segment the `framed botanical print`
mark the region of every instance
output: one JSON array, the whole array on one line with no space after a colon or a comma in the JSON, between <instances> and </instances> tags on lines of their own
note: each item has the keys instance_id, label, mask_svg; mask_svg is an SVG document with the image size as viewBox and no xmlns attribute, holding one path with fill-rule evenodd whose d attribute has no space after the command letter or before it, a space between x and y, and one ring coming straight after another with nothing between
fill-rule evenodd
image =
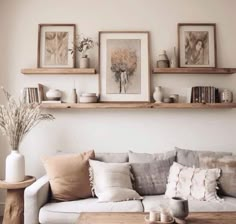
<instances>
[{"instance_id":1,"label":"framed botanical print","mask_svg":"<svg viewBox=\"0 0 236 224\"><path fill-rule=\"evenodd\" d=\"M216 57L216 24L208 24L202 23L198 24L194 23L179 23L178 26L178 38L179 60L179 67L206 67L213 68L217 66Z\"/></svg>"},{"instance_id":2,"label":"framed botanical print","mask_svg":"<svg viewBox=\"0 0 236 224\"><path fill-rule=\"evenodd\" d=\"M103 32L99 32L99 54L100 74L99 78L100 90L100 101L103 102L146 102L150 101L150 75L149 52L149 32L136 31L130 32L120 31L122 32L115 32L105 31Z\"/></svg>"},{"instance_id":3,"label":"framed botanical print","mask_svg":"<svg viewBox=\"0 0 236 224\"><path fill-rule=\"evenodd\" d=\"M45 68L71 68L75 67L75 55L72 55L69 50L74 48L75 34L75 24L39 24L38 41L38 67Z\"/></svg>"}]
</instances>

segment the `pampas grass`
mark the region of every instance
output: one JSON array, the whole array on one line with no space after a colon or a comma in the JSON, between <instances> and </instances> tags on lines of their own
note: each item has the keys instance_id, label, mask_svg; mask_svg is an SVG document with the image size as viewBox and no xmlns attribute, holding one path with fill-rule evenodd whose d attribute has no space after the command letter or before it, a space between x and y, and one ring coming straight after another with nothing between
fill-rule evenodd
<instances>
[{"instance_id":1,"label":"pampas grass","mask_svg":"<svg viewBox=\"0 0 236 224\"><path fill-rule=\"evenodd\" d=\"M1 88L7 100L6 106L0 104L0 130L3 135L7 136L10 144L13 150L18 150L19 146L23 139L31 130L31 129L44 120L52 120L54 119L53 115L49 114L42 113L40 109L40 105L32 103L24 103L20 100L18 101L13 98L2 86Z\"/></svg>"}]
</instances>

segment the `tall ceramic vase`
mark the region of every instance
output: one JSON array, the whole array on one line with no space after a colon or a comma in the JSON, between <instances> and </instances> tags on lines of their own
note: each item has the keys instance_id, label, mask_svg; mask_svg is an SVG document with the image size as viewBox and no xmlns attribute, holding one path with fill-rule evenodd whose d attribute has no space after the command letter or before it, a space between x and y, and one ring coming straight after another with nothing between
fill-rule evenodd
<instances>
[{"instance_id":1,"label":"tall ceramic vase","mask_svg":"<svg viewBox=\"0 0 236 224\"><path fill-rule=\"evenodd\" d=\"M156 88L155 86L155 90L153 94L153 97L156 103L161 103L163 98L163 95L161 86L157 86Z\"/></svg>"},{"instance_id":2,"label":"tall ceramic vase","mask_svg":"<svg viewBox=\"0 0 236 224\"><path fill-rule=\"evenodd\" d=\"M10 183L23 181L25 177L25 160L23 155L18 152L20 151L16 150L12 150L10 154L7 156L6 161L5 180L6 182L10 182Z\"/></svg>"}]
</instances>

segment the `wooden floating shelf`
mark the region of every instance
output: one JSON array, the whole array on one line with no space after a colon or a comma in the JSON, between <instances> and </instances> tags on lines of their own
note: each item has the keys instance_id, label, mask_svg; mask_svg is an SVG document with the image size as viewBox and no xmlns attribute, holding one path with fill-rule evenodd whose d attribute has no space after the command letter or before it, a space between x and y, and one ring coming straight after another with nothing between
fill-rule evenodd
<instances>
[{"instance_id":1,"label":"wooden floating shelf","mask_svg":"<svg viewBox=\"0 0 236 224\"><path fill-rule=\"evenodd\" d=\"M159 73L168 74L231 74L236 73L236 68L154 68L153 71L154 74L161 74Z\"/></svg>"},{"instance_id":2,"label":"wooden floating shelf","mask_svg":"<svg viewBox=\"0 0 236 224\"><path fill-rule=\"evenodd\" d=\"M88 74L92 75L96 74L96 69L94 68L84 68L86 69L78 68L25 68L21 70L21 73L27 75L34 75L38 74L47 75L49 74L50 75L70 74L77 75L88 75Z\"/></svg>"},{"instance_id":3,"label":"wooden floating shelf","mask_svg":"<svg viewBox=\"0 0 236 224\"><path fill-rule=\"evenodd\" d=\"M54 103L49 103L47 104L41 104L40 106L41 108L50 109L103 109L231 109L236 108L236 103L214 103L210 104L210 103L205 104L197 103L79 103L75 104L65 103L58 104Z\"/></svg>"}]
</instances>

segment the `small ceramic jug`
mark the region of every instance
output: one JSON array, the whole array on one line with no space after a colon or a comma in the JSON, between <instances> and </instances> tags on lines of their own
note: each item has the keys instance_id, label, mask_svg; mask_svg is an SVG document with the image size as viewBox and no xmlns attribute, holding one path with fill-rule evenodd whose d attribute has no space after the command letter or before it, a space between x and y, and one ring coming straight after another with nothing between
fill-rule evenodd
<instances>
[{"instance_id":1,"label":"small ceramic jug","mask_svg":"<svg viewBox=\"0 0 236 224\"><path fill-rule=\"evenodd\" d=\"M188 200L186 200L180 197L174 197L170 199L170 207L173 217L183 220L188 216L189 212L188 204Z\"/></svg>"},{"instance_id":2,"label":"small ceramic jug","mask_svg":"<svg viewBox=\"0 0 236 224\"><path fill-rule=\"evenodd\" d=\"M163 98L163 95L161 86L157 86L156 88L155 86L155 90L153 94L153 97L156 103L161 103Z\"/></svg>"}]
</instances>

